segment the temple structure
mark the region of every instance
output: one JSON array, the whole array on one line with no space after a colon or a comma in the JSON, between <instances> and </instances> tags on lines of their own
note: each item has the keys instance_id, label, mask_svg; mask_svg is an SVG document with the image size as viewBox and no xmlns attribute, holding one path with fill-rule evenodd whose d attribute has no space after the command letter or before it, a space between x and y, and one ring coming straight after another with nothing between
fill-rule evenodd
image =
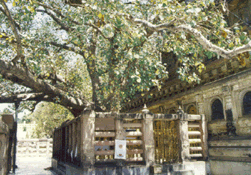
<instances>
[{"instance_id":1,"label":"temple structure","mask_svg":"<svg viewBox=\"0 0 251 175\"><path fill-rule=\"evenodd\" d=\"M228 60L214 58L210 59L205 58L206 69L199 74L201 79L200 84L181 81L176 73L177 61L173 53L164 53L162 61L168 63L169 78L161 89L153 88L144 96L139 95L123 107L120 113L99 113L91 110L83 112L80 116L70 121L67 121L54 130L52 168L60 174L142 174L190 174L197 175L212 174L216 175L235 174L251 174L251 69L250 52ZM229 24L232 25L237 22L241 22L245 31L249 32L251 28L249 27L251 2L247 0L228 0L228 10L226 16ZM125 148L123 152L118 152L121 148Z\"/></svg>"},{"instance_id":2,"label":"temple structure","mask_svg":"<svg viewBox=\"0 0 251 175\"><path fill-rule=\"evenodd\" d=\"M175 71L177 67L169 68L170 78L165 81L165 85L160 90L156 88L150 91L143 97L140 95L122 108L122 112L139 112L145 103L152 113L157 113L174 114L180 106L187 114L205 114L208 131L209 162L212 174L250 174L251 170L251 142L250 140L251 134L251 68L250 53L243 54L229 60L217 59L206 60L206 69L200 75L201 80L200 84L194 83L189 83L179 80ZM236 22L243 25L243 28L250 36L251 32L250 21L251 23L251 1L245 0L229 0L226 15L227 20L231 27ZM175 54L167 53L168 61L175 65Z\"/></svg>"}]
</instances>

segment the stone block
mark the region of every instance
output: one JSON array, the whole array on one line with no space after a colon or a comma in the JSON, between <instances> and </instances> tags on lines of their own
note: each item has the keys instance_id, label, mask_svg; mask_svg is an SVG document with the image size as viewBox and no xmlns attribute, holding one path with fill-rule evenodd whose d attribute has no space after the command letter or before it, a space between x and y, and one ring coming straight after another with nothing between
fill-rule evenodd
<instances>
[{"instance_id":1,"label":"stone block","mask_svg":"<svg viewBox=\"0 0 251 175\"><path fill-rule=\"evenodd\" d=\"M154 174L162 173L162 166L160 165L154 165L150 167L150 172Z\"/></svg>"},{"instance_id":2,"label":"stone block","mask_svg":"<svg viewBox=\"0 0 251 175\"><path fill-rule=\"evenodd\" d=\"M212 75L215 76L217 76L218 72L218 70L217 69L213 69L212 71Z\"/></svg>"},{"instance_id":3,"label":"stone block","mask_svg":"<svg viewBox=\"0 0 251 175\"><path fill-rule=\"evenodd\" d=\"M231 175L229 174L236 175L250 175L251 173L251 163L243 162L224 161L220 161L210 160L211 173L214 175Z\"/></svg>"},{"instance_id":4,"label":"stone block","mask_svg":"<svg viewBox=\"0 0 251 175\"><path fill-rule=\"evenodd\" d=\"M247 140L218 140L210 141L209 144L210 147L222 146L226 146L224 147L228 146L230 147L231 146L235 146L233 147L240 146L251 147L251 140L245 139Z\"/></svg>"},{"instance_id":5,"label":"stone block","mask_svg":"<svg viewBox=\"0 0 251 175\"><path fill-rule=\"evenodd\" d=\"M208 133L212 134L216 134L223 133L227 132L226 121L212 121L214 122L209 122L208 125Z\"/></svg>"},{"instance_id":6,"label":"stone block","mask_svg":"<svg viewBox=\"0 0 251 175\"><path fill-rule=\"evenodd\" d=\"M234 157L232 158L236 157L249 158L249 155L251 155L251 148L210 148L209 151L209 156L216 157L220 156L223 157Z\"/></svg>"},{"instance_id":7,"label":"stone block","mask_svg":"<svg viewBox=\"0 0 251 175\"><path fill-rule=\"evenodd\" d=\"M14 122L14 118L12 114L1 114L2 116L2 121L6 123L8 125L9 129L13 129Z\"/></svg>"}]
</instances>

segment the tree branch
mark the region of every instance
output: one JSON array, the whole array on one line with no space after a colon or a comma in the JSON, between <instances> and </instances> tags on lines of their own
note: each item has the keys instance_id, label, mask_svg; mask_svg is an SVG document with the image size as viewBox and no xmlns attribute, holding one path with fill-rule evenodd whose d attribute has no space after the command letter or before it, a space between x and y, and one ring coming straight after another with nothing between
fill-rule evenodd
<instances>
[{"instance_id":1,"label":"tree branch","mask_svg":"<svg viewBox=\"0 0 251 175\"><path fill-rule=\"evenodd\" d=\"M196 29L191 27L191 26L184 24L183 24L176 26L173 25L174 20L169 23L165 23L157 25L155 25L145 20L129 18L134 22L140 24L142 24L154 31L169 30L173 32L179 32L183 31L190 34L194 36L199 43L206 49L209 51L215 52L216 53L224 58L229 59L230 59L233 57L238 55L238 54L246 52L251 51L251 41L247 44L243 46L239 47L234 48L236 49L231 50L227 50L218 46L214 44L203 36L201 32Z\"/></svg>"},{"instance_id":2,"label":"tree branch","mask_svg":"<svg viewBox=\"0 0 251 175\"><path fill-rule=\"evenodd\" d=\"M12 78L15 77L19 80L18 83L19 84L23 85L30 88L35 92L40 93L40 92L44 92L44 94L49 96L52 99L56 97L58 97L58 101L57 102L63 106L67 107L75 116L80 114L83 110L85 108L92 105L93 104L89 102L84 98L76 98L72 96L66 95L68 94L64 91L40 79L37 79L34 75L24 68L19 65L11 64L13 63L8 63L2 60L0 60L0 73L4 78L9 79L15 83L15 79Z\"/></svg>"},{"instance_id":3,"label":"tree branch","mask_svg":"<svg viewBox=\"0 0 251 175\"><path fill-rule=\"evenodd\" d=\"M62 48L66 50L74 52L78 54L84 55L84 52L82 51L78 51L73 47L68 46L65 44L61 44L54 42L50 42L50 44L57 47Z\"/></svg>"},{"instance_id":4,"label":"tree branch","mask_svg":"<svg viewBox=\"0 0 251 175\"><path fill-rule=\"evenodd\" d=\"M72 23L79 25L82 25L78 22L74 21L74 20L64 16L61 12L55 9L43 4L39 3L37 3L45 8L45 9L46 10L36 10L39 12L43 12L47 14L51 17L52 17L55 22L60 25L62 29L66 30L68 32L71 30L76 30L72 28L67 26L66 25L62 23L62 21L53 14L47 10L46 9L50 9L51 10L61 17L69 19ZM106 37L103 33L101 29L95 25L90 23L84 23L84 25L86 25L90 26L98 31L104 38L110 40L108 39L112 39L110 37Z\"/></svg>"},{"instance_id":5,"label":"tree branch","mask_svg":"<svg viewBox=\"0 0 251 175\"><path fill-rule=\"evenodd\" d=\"M92 27L98 31L104 38L108 40L112 39L112 37L106 37L103 33L100 28L93 24L87 23L84 24Z\"/></svg>"},{"instance_id":6,"label":"tree branch","mask_svg":"<svg viewBox=\"0 0 251 175\"><path fill-rule=\"evenodd\" d=\"M18 27L18 30L21 30L20 26L15 20L14 22L17 29ZM6 17L7 15L3 8L0 7L0 12L1 10L2 14L3 12Z\"/></svg>"},{"instance_id":7,"label":"tree branch","mask_svg":"<svg viewBox=\"0 0 251 175\"><path fill-rule=\"evenodd\" d=\"M43 12L49 15L57 24L61 26L62 29L68 32L72 30L74 30L74 29L70 27L65 25L62 21L53 14L45 9L46 10L38 10L40 9L36 10L39 12Z\"/></svg>"},{"instance_id":8,"label":"tree branch","mask_svg":"<svg viewBox=\"0 0 251 175\"><path fill-rule=\"evenodd\" d=\"M16 94L5 96L0 96L0 103L12 103L18 101L35 101L39 102L44 101L52 101L52 99L48 97L50 96L43 94L45 93L18 93L20 94Z\"/></svg>"},{"instance_id":9,"label":"tree branch","mask_svg":"<svg viewBox=\"0 0 251 175\"><path fill-rule=\"evenodd\" d=\"M39 2L36 2L37 4L47 9L51 10L58 15L63 18L67 18L68 19L73 23L79 25L80 25L80 23L76 21L75 21L72 19L68 17L67 17L64 15L58 10L52 7Z\"/></svg>"},{"instance_id":10,"label":"tree branch","mask_svg":"<svg viewBox=\"0 0 251 175\"><path fill-rule=\"evenodd\" d=\"M17 42L16 47L17 55L13 60L13 62L15 62L19 59L21 59L21 62L24 63L24 56L22 50L21 40L16 28L15 22L13 18L12 18L9 10L4 1L5 0L0 0L1 3L4 9L5 13L7 16L10 23L10 24L12 31L13 32Z\"/></svg>"}]
</instances>

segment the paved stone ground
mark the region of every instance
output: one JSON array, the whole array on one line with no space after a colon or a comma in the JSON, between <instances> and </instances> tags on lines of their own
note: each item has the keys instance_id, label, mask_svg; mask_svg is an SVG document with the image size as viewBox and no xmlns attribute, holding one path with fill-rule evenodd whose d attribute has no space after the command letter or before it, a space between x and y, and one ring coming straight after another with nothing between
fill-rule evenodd
<instances>
[{"instance_id":1,"label":"paved stone ground","mask_svg":"<svg viewBox=\"0 0 251 175\"><path fill-rule=\"evenodd\" d=\"M46 168L51 167L51 158L45 157L17 157L17 159L16 163L18 167L16 170L16 171L15 175L57 175L56 173L50 170L43 170ZM9 174L13 175L15 174L11 173Z\"/></svg>"}]
</instances>

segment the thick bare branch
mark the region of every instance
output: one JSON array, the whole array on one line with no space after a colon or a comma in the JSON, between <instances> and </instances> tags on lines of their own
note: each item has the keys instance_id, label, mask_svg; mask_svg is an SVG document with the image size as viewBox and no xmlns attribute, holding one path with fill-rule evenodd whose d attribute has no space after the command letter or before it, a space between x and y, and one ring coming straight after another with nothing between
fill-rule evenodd
<instances>
[{"instance_id":1,"label":"thick bare branch","mask_svg":"<svg viewBox=\"0 0 251 175\"><path fill-rule=\"evenodd\" d=\"M39 77L37 78L44 79L48 79L52 80L56 82L60 82L66 85L67 83L63 77L59 75L51 73L50 72L49 76L45 75L39 75Z\"/></svg>"},{"instance_id":2,"label":"thick bare branch","mask_svg":"<svg viewBox=\"0 0 251 175\"><path fill-rule=\"evenodd\" d=\"M131 18L132 21L139 24L142 24L154 31L169 30L173 32L179 32L183 31L190 34L194 36L201 45L206 49L210 51L214 52L223 57L223 58L230 59L233 57L238 55L238 54L246 52L251 51L251 41L247 44L243 46L239 47L234 48L236 49L231 50L227 50L218 46L214 44L209 40L203 36L203 35L200 31L195 28L193 28L189 25L183 24L175 26L173 23L174 21L169 22L171 23L165 23L157 25L155 25L145 20Z\"/></svg>"},{"instance_id":3,"label":"thick bare branch","mask_svg":"<svg viewBox=\"0 0 251 175\"><path fill-rule=\"evenodd\" d=\"M44 101L52 101L52 99L48 97L50 96L43 94L45 93L18 93L20 94L16 94L5 96L0 96L0 103L13 103L17 101L35 101L39 102Z\"/></svg>"},{"instance_id":4,"label":"thick bare branch","mask_svg":"<svg viewBox=\"0 0 251 175\"><path fill-rule=\"evenodd\" d=\"M13 63L8 63L2 60L0 60L0 73L5 79L9 79L12 81L16 82L16 81L13 77L18 79L18 84L20 84L30 88L35 92L44 92L44 94L49 96L52 99L58 97L58 103L66 107L71 110L72 108L76 111L72 111L74 115L78 115L78 113L84 110L82 109L88 106L89 106L93 105L84 98L76 98L72 96L66 95L68 94L64 91L40 79L38 79L31 73L24 68L19 65L11 64Z\"/></svg>"},{"instance_id":5,"label":"thick bare branch","mask_svg":"<svg viewBox=\"0 0 251 175\"><path fill-rule=\"evenodd\" d=\"M64 49L70 51L75 52L75 53L83 55L85 53L82 51L78 51L76 48L68 46L65 44L61 44L54 42L50 42L51 45Z\"/></svg>"},{"instance_id":6,"label":"thick bare branch","mask_svg":"<svg viewBox=\"0 0 251 175\"><path fill-rule=\"evenodd\" d=\"M1 3L4 9L4 11L7 16L10 23L10 24L12 31L13 32L17 42L16 46L17 56L15 59L15 61L19 59L21 59L21 60L24 64L24 56L22 50L21 40L16 28L15 21L12 17L8 8L4 1L5 0L0 0Z\"/></svg>"}]
</instances>

